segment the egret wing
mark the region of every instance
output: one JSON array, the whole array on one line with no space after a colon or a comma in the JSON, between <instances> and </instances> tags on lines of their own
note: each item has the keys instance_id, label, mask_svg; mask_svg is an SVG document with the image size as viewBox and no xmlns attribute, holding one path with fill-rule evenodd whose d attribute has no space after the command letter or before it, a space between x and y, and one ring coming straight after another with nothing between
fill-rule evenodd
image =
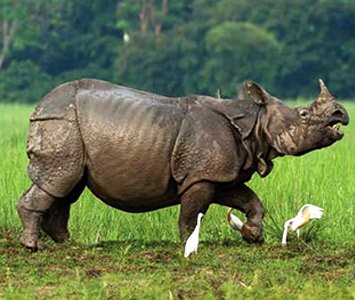
<instances>
[{"instance_id":1,"label":"egret wing","mask_svg":"<svg viewBox=\"0 0 355 300\"><path fill-rule=\"evenodd\" d=\"M186 258L191 255L191 253L195 252L197 251L198 243L198 232L196 232L194 231L190 236L186 242L185 246L184 257Z\"/></svg>"},{"instance_id":2,"label":"egret wing","mask_svg":"<svg viewBox=\"0 0 355 300\"><path fill-rule=\"evenodd\" d=\"M304 215L306 212L307 211L309 215L309 219L319 219L322 217L323 213L323 209L317 206L310 204L305 204L300 210L298 214L299 215Z\"/></svg>"}]
</instances>

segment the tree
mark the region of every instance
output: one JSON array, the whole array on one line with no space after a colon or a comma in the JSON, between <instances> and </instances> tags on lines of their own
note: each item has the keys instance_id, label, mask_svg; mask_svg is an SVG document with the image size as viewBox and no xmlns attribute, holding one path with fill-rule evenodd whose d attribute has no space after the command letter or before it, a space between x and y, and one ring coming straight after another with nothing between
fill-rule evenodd
<instances>
[{"instance_id":1,"label":"tree","mask_svg":"<svg viewBox=\"0 0 355 300\"><path fill-rule=\"evenodd\" d=\"M322 78L328 82L333 92L340 96L349 97L355 94L355 90L350 74L355 67L353 56L355 21L355 2L347 0L336 1L332 0L299 0L295 1L273 0L267 0L259 1L257 5L253 5L247 0L220 0L216 5L212 21L216 24L227 20L235 22L249 22L272 32L281 45L281 50L279 58L279 69L275 75L275 91L284 96L293 97L314 95L317 91L317 79Z\"/></svg>"},{"instance_id":2,"label":"tree","mask_svg":"<svg viewBox=\"0 0 355 300\"><path fill-rule=\"evenodd\" d=\"M22 61L12 61L8 67L0 73L0 101L13 102L22 102L22 103L39 101L50 89L52 86L51 77L44 73L39 66L28 60L24 60Z\"/></svg>"},{"instance_id":3,"label":"tree","mask_svg":"<svg viewBox=\"0 0 355 300\"><path fill-rule=\"evenodd\" d=\"M182 20L186 20L191 12L191 1L185 0L176 0L172 1L166 0L124 0L119 2L117 10L117 19L118 17L117 27L123 31L131 33L133 32L140 31L141 33L154 32L156 36L160 35L162 31L169 31L176 25L182 23Z\"/></svg>"},{"instance_id":4,"label":"tree","mask_svg":"<svg viewBox=\"0 0 355 300\"><path fill-rule=\"evenodd\" d=\"M269 32L255 25L249 23L233 22L226 22L211 29L206 36L206 45L208 54L208 58L204 67L205 81L205 85L211 93L215 93L218 89L222 91L224 96L232 97L236 95L236 89L243 81L252 79L269 86L273 86L275 75L278 69L278 62L280 50L280 45L273 35Z\"/></svg>"},{"instance_id":5,"label":"tree","mask_svg":"<svg viewBox=\"0 0 355 300\"><path fill-rule=\"evenodd\" d=\"M116 55L116 49L119 39L119 35L118 31L115 27L115 17L117 0L95 1L69 0L62 0L56 2L50 12L49 16L41 25L41 34L39 37L39 46L31 49L26 49L27 53L35 53L34 60L40 64L44 71L54 77L61 76L65 73L79 73L84 74L85 68L90 67L91 71L96 66L98 78L103 69L106 71L111 69Z\"/></svg>"},{"instance_id":6,"label":"tree","mask_svg":"<svg viewBox=\"0 0 355 300\"><path fill-rule=\"evenodd\" d=\"M12 49L20 49L24 47L26 43L30 43L32 38L37 32L32 26L32 20L27 8L29 8L30 1L4 0L0 0L0 48L1 46L0 55L0 71L2 70L5 60L9 55Z\"/></svg>"},{"instance_id":7,"label":"tree","mask_svg":"<svg viewBox=\"0 0 355 300\"><path fill-rule=\"evenodd\" d=\"M147 34L137 34L132 38L132 42L122 45L119 56L116 63L116 80L121 84L154 92L172 96L181 96L194 91L196 86L195 73L198 71L192 72L196 67L197 60L194 54L197 45L192 41L186 38L183 32L172 32L169 34L161 34L157 39L153 33Z\"/></svg>"}]
</instances>

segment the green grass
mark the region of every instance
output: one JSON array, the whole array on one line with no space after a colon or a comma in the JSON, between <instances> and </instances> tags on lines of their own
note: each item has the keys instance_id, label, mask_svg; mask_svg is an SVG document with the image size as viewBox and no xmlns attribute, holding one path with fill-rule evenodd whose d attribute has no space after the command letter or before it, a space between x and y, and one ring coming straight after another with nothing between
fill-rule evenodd
<instances>
[{"instance_id":1,"label":"green grass","mask_svg":"<svg viewBox=\"0 0 355 300\"><path fill-rule=\"evenodd\" d=\"M71 243L66 245L50 244L49 250L32 255L20 246L18 239L21 229L15 206L21 193L30 185L26 172L27 160L25 151L27 137L28 119L33 107L1 104L0 109L0 232L0 298L18 299L43 298L105 299L109 298L156 299L199 298L216 299L248 298L297 299L350 299L355 297L354 279L355 235L354 209L355 189L355 127L352 123L344 130L345 138L331 147L299 157L287 157L276 159L273 172L264 180L255 175L249 184L263 201L268 213L265 218L266 244L260 247L246 245L238 235L229 228L225 218L226 208L216 205L211 207L203 221L201 233L201 243L198 256L186 261L182 257L182 247L178 241L178 206L145 214L130 214L115 210L103 204L86 191L73 206L70 219ZM304 203L310 203L324 207L324 218L305 227L300 242L290 234L291 241L286 249L280 248L281 230L284 221L293 216ZM355 116L355 104L346 104L351 118Z\"/></svg>"},{"instance_id":2,"label":"green grass","mask_svg":"<svg viewBox=\"0 0 355 300\"><path fill-rule=\"evenodd\" d=\"M198 255L187 260L183 258L176 243L168 242L156 242L144 243L140 241L114 242L104 242L93 246L73 243L62 245L54 245L44 252L32 254L20 247L10 236L0 243L0 251L2 275L0 279L0 298L15 299L148 299L286 299L351 299L355 296L354 273L354 249L339 248L329 244L318 245L316 249L309 246L292 246L285 249L275 245L256 247L233 241L208 243L202 241Z\"/></svg>"}]
</instances>

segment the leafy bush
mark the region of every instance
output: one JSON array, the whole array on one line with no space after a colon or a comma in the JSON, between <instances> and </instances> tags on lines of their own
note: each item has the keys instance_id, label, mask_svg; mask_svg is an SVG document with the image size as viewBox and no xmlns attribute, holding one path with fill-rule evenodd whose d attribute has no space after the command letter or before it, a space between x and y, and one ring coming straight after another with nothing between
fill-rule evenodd
<instances>
[{"instance_id":1,"label":"leafy bush","mask_svg":"<svg viewBox=\"0 0 355 300\"><path fill-rule=\"evenodd\" d=\"M58 85L65 82L76 80L84 78L92 78L110 81L112 82L113 81L113 77L111 68L106 69L102 67L95 64L90 64L85 68L81 69L77 69L65 72L61 74L54 78L55 85Z\"/></svg>"},{"instance_id":2,"label":"leafy bush","mask_svg":"<svg viewBox=\"0 0 355 300\"><path fill-rule=\"evenodd\" d=\"M196 43L186 38L183 32L174 32L174 34L162 34L157 37L152 34L143 35L139 34L132 36L132 40L127 44L120 47L119 55L116 64L116 79L122 84L141 89L172 96L181 96L192 92L197 85L195 75L198 71L197 60L195 56Z\"/></svg>"},{"instance_id":3,"label":"leafy bush","mask_svg":"<svg viewBox=\"0 0 355 300\"><path fill-rule=\"evenodd\" d=\"M271 86L278 68L278 59L280 51L280 46L278 42L271 33L255 25L249 23L228 21L211 29L206 35L207 59L204 69L205 82L209 85L210 94L214 92L218 89L222 87L223 96L227 96L231 97L236 95L236 89L243 81L252 79L266 85Z\"/></svg>"},{"instance_id":4,"label":"leafy bush","mask_svg":"<svg viewBox=\"0 0 355 300\"><path fill-rule=\"evenodd\" d=\"M39 66L28 60L23 61L12 61L8 68L0 73L0 102L14 102L25 103L39 101L52 87L52 80L50 76L43 72Z\"/></svg>"}]
</instances>

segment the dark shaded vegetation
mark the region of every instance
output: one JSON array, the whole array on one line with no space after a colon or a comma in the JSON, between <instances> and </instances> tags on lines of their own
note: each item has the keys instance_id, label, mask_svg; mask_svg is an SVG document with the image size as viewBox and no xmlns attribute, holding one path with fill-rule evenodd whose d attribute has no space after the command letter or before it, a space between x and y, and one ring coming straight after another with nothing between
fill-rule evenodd
<instances>
[{"instance_id":1,"label":"dark shaded vegetation","mask_svg":"<svg viewBox=\"0 0 355 300\"><path fill-rule=\"evenodd\" d=\"M316 82L317 78L323 78L334 94L341 97L350 98L355 95L352 72L355 67L355 2L348 0L301 0L295 1L269 0L254 2L246 0L224 0L220 1L202 0L142 0L107 0L103 1L65 0L61 1L47 0L28 0L22 1L0 0L0 101L33 102L37 101L54 86L62 82L85 77L95 77L138 88L172 96L194 93L215 95L219 88L223 97L234 97L241 83L246 80L256 80L283 98L313 96L318 92Z\"/></svg>"}]
</instances>

